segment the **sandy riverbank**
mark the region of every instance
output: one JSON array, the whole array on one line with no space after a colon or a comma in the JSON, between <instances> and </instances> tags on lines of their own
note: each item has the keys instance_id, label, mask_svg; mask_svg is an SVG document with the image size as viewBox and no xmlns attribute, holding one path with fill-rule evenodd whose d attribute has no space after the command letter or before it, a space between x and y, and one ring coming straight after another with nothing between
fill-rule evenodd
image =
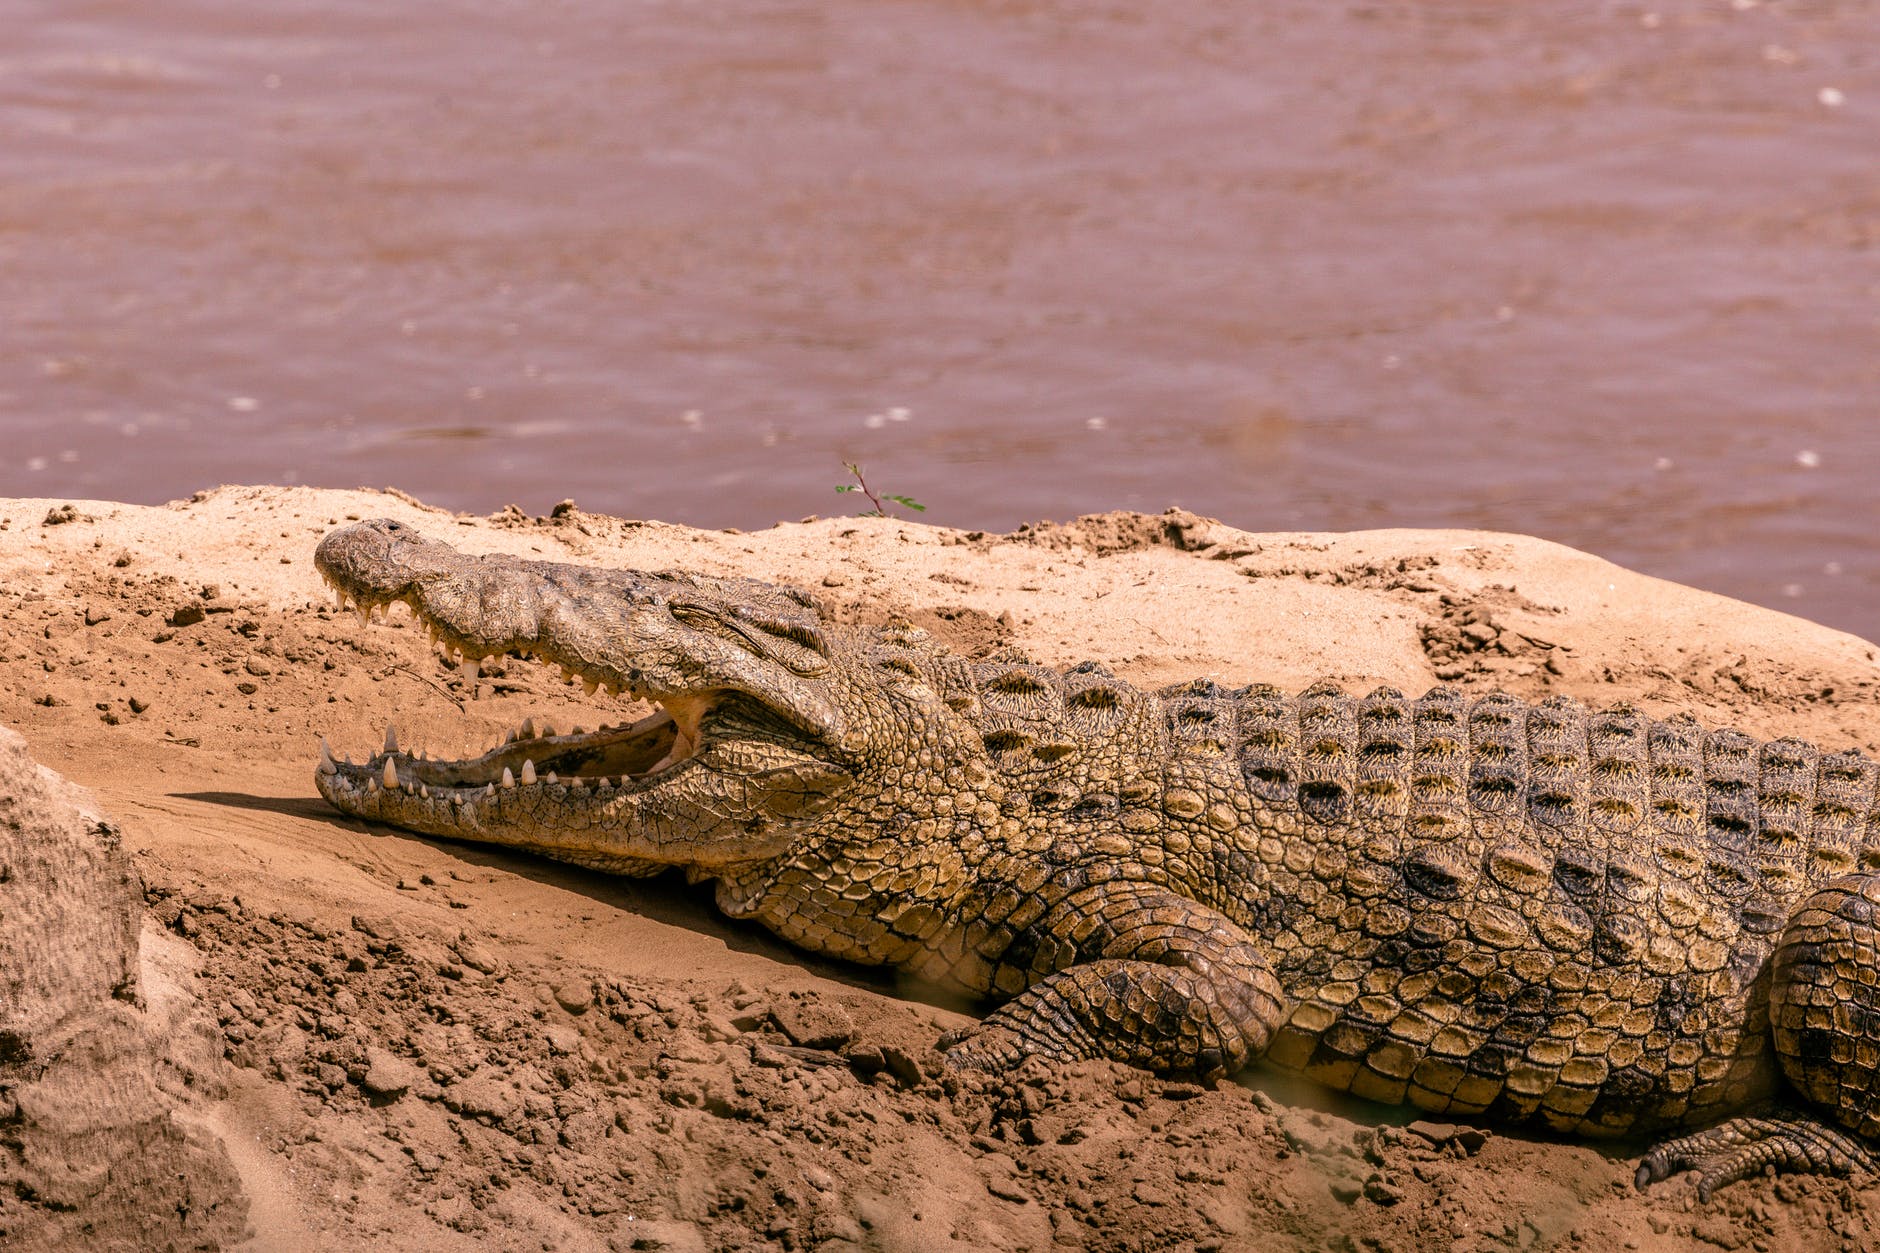
<instances>
[{"instance_id":1,"label":"sandy riverbank","mask_svg":"<svg viewBox=\"0 0 1880 1253\"><path fill-rule=\"evenodd\" d=\"M1466 531L1254 536L1187 515L1106 515L991 537L880 519L826 519L740 535L586 515L457 517L395 494L232 486L163 508L64 500L0 500L0 714L41 761L93 790L118 821L146 887L145 986L197 1001L190 1028L207 1046L191 1115L222 1133L251 1197L252 1248L375 1247L1046 1249L1523 1248L1856 1247L1880 1227L1880 1193L1817 1180L1753 1180L1700 1209L1681 1182L1643 1200L1630 1190L1632 1148L1562 1144L1508 1132L1437 1140L1400 1128L1408 1113L1235 1084L1205 1091L1095 1064L953 1094L928 1077L933 1039L964 1016L888 979L814 960L715 915L706 896L671 879L623 881L521 856L361 826L328 809L311 787L317 735L358 757L396 720L402 740L446 754L489 743L524 717L593 724L598 709L540 669L520 663L480 679L444 664L404 615L370 629L333 608L309 560L317 537L355 517L396 516L465 548L576 562L745 574L812 587L850 621L908 617L967 653L1011 645L1054 665L1095 658L1142 686L1199 676L1300 687L1318 677L1420 690L1437 680L1691 712L1762 736L1801 735L1831 747L1880 748L1875 646L1803 621L1624 571L1587 555L1529 538Z\"/></svg>"}]
</instances>

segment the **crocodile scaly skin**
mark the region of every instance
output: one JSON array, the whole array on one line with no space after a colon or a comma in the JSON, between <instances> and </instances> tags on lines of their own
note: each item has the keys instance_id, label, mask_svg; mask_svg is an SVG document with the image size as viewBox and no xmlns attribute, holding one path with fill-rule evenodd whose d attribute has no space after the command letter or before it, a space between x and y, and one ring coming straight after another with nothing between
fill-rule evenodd
<instances>
[{"instance_id":1,"label":"crocodile scaly skin","mask_svg":"<svg viewBox=\"0 0 1880 1253\"><path fill-rule=\"evenodd\" d=\"M372 522L329 535L316 558L323 575L361 608L403 599L449 648L473 656L519 651L674 712L601 740L527 735L467 763L425 763L391 750L358 767L322 761L319 788L346 812L455 838L496 842L627 874L678 866L716 883L720 906L819 953L888 966L1000 1004L947 1054L958 1067L1001 1067L1028 1055L1114 1058L1157 1071L1219 1076L1255 1060L1376 1101L1590 1136L1682 1132L1641 1167L1641 1182L1693 1167L1705 1189L1763 1168L1865 1170L1880 1123L1879 816L1872 760L1641 713L1438 688L1416 699L1386 688L1355 696L1323 683L1298 695L1200 682L1144 693L1089 662L1063 671L1021 661L968 663L911 628L850 629L826 620L809 594L759 583L463 556L396 523Z\"/></svg>"}]
</instances>

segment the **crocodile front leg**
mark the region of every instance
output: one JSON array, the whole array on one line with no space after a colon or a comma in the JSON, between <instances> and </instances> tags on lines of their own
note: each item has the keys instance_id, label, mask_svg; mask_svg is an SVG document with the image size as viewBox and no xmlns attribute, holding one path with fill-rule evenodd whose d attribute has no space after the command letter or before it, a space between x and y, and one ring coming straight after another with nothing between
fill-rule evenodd
<instances>
[{"instance_id":1,"label":"crocodile front leg","mask_svg":"<svg viewBox=\"0 0 1880 1253\"><path fill-rule=\"evenodd\" d=\"M1156 1072L1194 1074L1207 1080L1236 1071L1262 1052L1285 1013L1283 992L1266 959L1247 934L1219 912L1151 885L1110 883L1074 894L1047 914L1014 952L1029 950L1025 974L1035 982L980 1023L943 1041L949 1064L962 1069L1003 1069L1031 1055L1066 1060L1106 1057Z\"/></svg>"}]
</instances>

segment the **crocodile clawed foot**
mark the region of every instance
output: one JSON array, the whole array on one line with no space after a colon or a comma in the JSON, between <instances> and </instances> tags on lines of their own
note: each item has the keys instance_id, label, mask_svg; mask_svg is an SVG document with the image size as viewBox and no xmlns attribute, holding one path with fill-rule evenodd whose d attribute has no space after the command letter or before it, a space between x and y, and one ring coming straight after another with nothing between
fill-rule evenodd
<instances>
[{"instance_id":1,"label":"crocodile clawed foot","mask_svg":"<svg viewBox=\"0 0 1880 1253\"><path fill-rule=\"evenodd\" d=\"M1785 1106L1773 1105L1755 1114L1735 1117L1699 1132L1661 1143L1644 1156L1634 1178L1639 1190L1683 1171L1696 1171L1698 1199L1707 1203L1716 1189L1766 1171L1815 1174L1837 1177L1876 1170L1875 1155L1852 1137L1807 1114Z\"/></svg>"},{"instance_id":2,"label":"crocodile clawed foot","mask_svg":"<svg viewBox=\"0 0 1880 1253\"><path fill-rule=\"evenodd\" d=\"M1017 1032L1000 1025L983 1023L948 1032L938 1042L949 1070L1000 1073L1014 1068L1034 1052Z\"/></svg>"}]
</instances>

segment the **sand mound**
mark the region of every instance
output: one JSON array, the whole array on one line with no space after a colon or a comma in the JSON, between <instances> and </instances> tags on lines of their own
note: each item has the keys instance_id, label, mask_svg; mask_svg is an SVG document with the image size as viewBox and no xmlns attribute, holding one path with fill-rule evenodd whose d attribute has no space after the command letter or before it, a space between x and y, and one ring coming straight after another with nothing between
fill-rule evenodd
<instances>
[{"instance_id":1,"label":"sand mound","mask_svg":"<svg viewBox=\"0 0 1880 1253\"><path fill-rule=\"evenodd\" d=\"M0 1241L21 1248L83 1247L93 1249L212 1248L243 1234L246 1203L226 1154L214 1137L180 1123L158 1081L161 1048L140 1003L139 948L141 901L137 877L116 830L84 792L32 761L18 735L0 727Z\"/></svg>"}]
</instances>

